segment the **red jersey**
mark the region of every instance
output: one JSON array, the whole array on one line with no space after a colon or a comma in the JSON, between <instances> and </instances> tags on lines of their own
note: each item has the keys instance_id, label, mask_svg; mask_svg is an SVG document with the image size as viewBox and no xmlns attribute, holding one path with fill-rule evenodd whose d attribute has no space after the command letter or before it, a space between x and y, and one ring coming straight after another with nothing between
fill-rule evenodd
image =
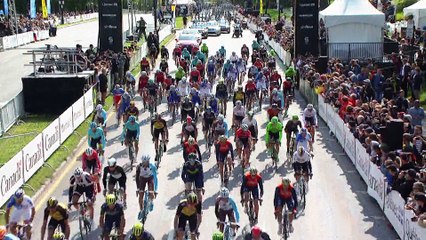
<instances>
[{"instance_id":1,"label":"red jersey","mask_svg":"<svg viewBox=\"0 0 426 240\"><path fill-rule=\"evenodd\" d=\"M149 77L147 76L143 77L142 75L139 79L139 88L140 90L146 88L146 87L148 83Z\"/></svg>"},{"instance_id":2,"label":"red jersey","mask_svg":"<svg viewBox=\"0 0 426 240\"><path fill-rule=\"evenodd\" d=\"M269 108L267 112L269 117L270 118L271 118L275 116L279 116L278 115L280 111L278 108L270 108L270 110Z\"/></svg>"},{"instance_id":3,"label":"red jersey","mask_svg":"<svg viewBox=\"0 0 426 240\"><path fill-rule=\"evenodd\" d=\"M203 72L204 70L204 66L201 62L200 64L197 64L196 67L199 72Z\"/></svg>"},{"instance_id":4,"label":"red jersey","mask_svg":"<svg viewBox=\"0 0 426 240\"><path fill-rule=\"evenodd\" d=\"M254 64L259 70L263 68L263 63L259 60L254 63Z\"/></svg>"},{"instance_id":5,"label":"red jersey","mask_svg":"<svg viewBox=\"0 0 426 240\"><path fill-rule=\"evenodd\" d=\"M199 82L200 80L200 72L198 70L194 70L190 72L190 81L193 82Z\"/></svg>"},{"instance_id":6,"label":"red jersey","mask_svg":"<svg viewBox=\"0 0 426 240\"><path fill-rule=\"evenodd\" d=\"M173 83L173 82L172 78L166 78L164 82L164 84L167 86L165 87L170 87Z\"/></svg>"},{"instance_id":7,"label":"red jersey","mask_svg":"<svg viewBox=\"0 0 426 240\"><path fill-rule=\"evenodd\" d=\"M195 46L193 46L191 50L191 52L194 56L199 50L199 48Z\"/></svg>"},{"instance_id":8,"label":"red jersey","mask_svg":"<svg viewBox=\"0 0 426 240\"><path fill-rule=\"evenodd\" d=\"M179 56L183 53L182 52L181 48L177 47L173 50L173 54Z\"/></svg>"},{"instance_id":9,"label":"red jersey","mask_svg":"<svg viewBox=\"0 0 426 240\"><path fill-rule=\"evenodd\" d=\"M194 153L198 153L197 152L196 150L198 145L196 143L191 145L192 144L190 144L187 142L185 142L183 146L183 148L186 154Z\"/></svg>"},{"instance_id":10,"label":"red jersey","mask_svg":"<svg viewBox=\"0 0 426 240\"><path fill-rule=\"evenodd\" d=\"M182 60L181 62L180 60L180 65L183 69L187 69L187 61Z\"/></svg>"},{"instance_id":11,"label":"red jersey","mask_svg":"<svg viewBox=\"0 0 426 240\"><path fill-rule=\"evenodd\" d=\"M249 131L245 131L241 128L239 128L236 132L236 137L240 139L247 139L251 138L251 132Z\"/></svg>"},{"instance_id":12,"label":"red jersey","mask_svg":"<svg viewBox=\"0 0 426 240\"><path fill-rule=\"evenodd\" d=\"M291 89L292 85L292 82L290 81L284 81L284 82L283 86L284 84L284 89Z\"/></svg>"},{"instance_id":13,"label":"red jersey","mask_svg":"<svg viewBox=\"0 0 426 240\"><path fill-rule=\"evenodd\" d=\"M284 184L281 184L276 187L279 189L279 195L281 199L285 199L287 200L292 198L292 195L293 187L291 183L288 188L286 189L288 190L284 190L283 185Z\"/></svg>"},{"instance_id":14,"label":"red jersey","mask_svg":"<svg viewBox=\"0 0 426 240\"><path fill-rule=\"evenodd\" d=\"M228 152L229 151L233 151L232 146L232 144L228 141L227 141L224 143L220 141L219 142L219 152L224 154Z\"/></svg>"},{"instance_id":15,"label":"red jersey","mask_svg":"<svg viewBox=\"0 0 426 240\"><path fill-rule=\"evenodd\" d=\"M244 177L246 181L245 180L246 186L247 187L257 187L259 183L260 182L262 181L262 177L258 174L257 174L254 176L252 176L249 172L245 174Z\"/></svg>"},{"instance_id":16,"label":"red jersey","mask_svg":"<svg viewBox=\"0 0 426 240\"><path fill-rule=\"evenodd\" d=\"M149 60L141 60L140 65L143 66L148 66L151 64L147 61Z\"/></svg>"},{"instance_id":17,"label":"red jersey","mask_svg":"<svg viewBox=\"0 0 426 240\"><path fill-rule=\"evenodd\" d=\"M248 81L245 87L246 91L251 91L256 90L256 86L254 82L252 81Z\"/></svg>"},{"instance_id":18,"label":"red jersey","mask_svg":"<svg viewBox=\"0 0 426 240\"><path fill-rule=\"evenodd\" d=\"M86 169L88 164L87 163L88 161L93 162L91 161L96 161L96 167L94 168L98 169L99 172L100 170L102 165L101 164L98 154L96 150L93 150L93 151L92 155L88 156L85 151L82 156L82 167L84 171Z\"/></svg>"},{"instance_id":19,"label":"red jersey","mask_svg":"<svg viewBox=\"0 0 426 240\"><path fill-rule=\"evenodd\" d=\"M271 81L279 81L279 80L281 77L281 75L277 73L275 73L271 75Z\"/></svg>"},{"instance_id":20,"label":"red jersey","mask_svg":"<svg viewBox=\"0 0 426 240\"><path fill-rule=\"evenodd\" d=\"M163 83L165 80L165 76L163 72L159 72L155 73L155 81L158 83Z\"/></svg>"}]
</instances>

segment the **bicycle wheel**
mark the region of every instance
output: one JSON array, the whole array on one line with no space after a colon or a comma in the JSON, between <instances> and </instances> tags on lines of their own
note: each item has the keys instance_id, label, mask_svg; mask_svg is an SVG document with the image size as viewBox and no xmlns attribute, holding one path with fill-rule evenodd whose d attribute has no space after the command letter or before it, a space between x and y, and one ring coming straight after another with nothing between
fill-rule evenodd
<instances>
[{"instance_id":1,"label":"bicycle wheel","mask_svg":"<svg viewBox=\"0 0 426 240\"><path fill-rule=\"evenodd\" d=\"M289 236L290 231L289 218L288 210L286 206L285 205L285 210L283 210L283 221L282 219L283 223L282 222L283 226L283 236L285 240L287 240Z\"/></svg>"},{"instance_id":2,"label":"bicycle wheel","mask_svg":"<svg viewBox=\"0 0 426 240\"><path fill-rule=\"evenodd\" d=\"M227 160L225 160L224 165L224 170L223 183L226 188L229 180L229 174L228 174L229 172Z\"/></svg>"},{"instance_id":3,"label":"bicycle wheel","mask_svg":"<svg viewBox=\"0 0 426 240\"><path fill-rule=\"evenodd\" d=\"M85 225L84 216L80 215L79 218L79 227L81 239L84 240L86 235L87 235L87 233Z\"/></svg>"},{"instance_id":4,"label":"bicycle wheel","mask_svg":"<svg viewBox=\"0 0 426 240\"><path fill-rule=\"evenodd\" d=\"M129 143L129 152L130 168L132 172L133 169L133 165L135 158L134 154L134 150L133 141Z\"/></svg>"},{"instance_id":5,"label":"bicycle wheel","mask_svg":"<svg viewBox=\"0 0 426 240\"><path fill-rule=\"evenodd\" d=\"M254 214L254 210L253 201L250 197L249 202L248 211L249 221L251 225L254 225L255 223Z\"/></svg>"},{"instance_id":6,"label":"bicycle wheel","mask_svg":"<svg viewBox=\"0 0 426 240\"><path fill-rule=\"evenodd\" d=\"M223 235L224 233L223 238L225 240L230 240L231 238L230 229L229 225L225 223L224 226L224 228Z\"/></svg>"}]
</instances>

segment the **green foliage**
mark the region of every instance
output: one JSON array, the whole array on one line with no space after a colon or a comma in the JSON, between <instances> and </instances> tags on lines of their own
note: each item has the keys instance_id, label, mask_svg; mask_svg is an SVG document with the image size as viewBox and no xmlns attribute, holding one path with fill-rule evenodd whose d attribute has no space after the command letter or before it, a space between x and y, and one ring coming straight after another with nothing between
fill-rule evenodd
<instances>
[{"instance_id":1,"label":"green foliage","mask_svg":"<svg viewBox=\"0 0 426 240\"><path fill-rule=\"evenodd\" d=\"M394 0L396 1L392 1L397 4L396 5L397 12L402 12L404 8L413 4L417 2L419 0Z\"/></svg>"}]
</instances>

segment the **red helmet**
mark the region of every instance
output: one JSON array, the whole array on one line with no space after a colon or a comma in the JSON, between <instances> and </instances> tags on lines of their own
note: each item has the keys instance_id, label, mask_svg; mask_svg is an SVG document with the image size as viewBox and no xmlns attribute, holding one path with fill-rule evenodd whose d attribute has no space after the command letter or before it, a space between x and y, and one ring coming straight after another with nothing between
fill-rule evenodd
<instances>
[{"instance_id":1,"label":"red helmet","mask_svg":"<svg viewBox=\"0 0 426 240\"><path fill-rule=\"evenodd\" d=\"M192 121L192 119L189 115L186 120L189 125Z\"/></svg>"},{"instance_id":2,"label":"red helmet","mask_svg":"<svg viewBox=\"0 0 426 240\"><path fill-rule=\"evenodd\" d=\"M260 237L262 231L261 231L260 227L256 226L253 226L251 230L252 237Z\"/></svg>"}]
</instances>

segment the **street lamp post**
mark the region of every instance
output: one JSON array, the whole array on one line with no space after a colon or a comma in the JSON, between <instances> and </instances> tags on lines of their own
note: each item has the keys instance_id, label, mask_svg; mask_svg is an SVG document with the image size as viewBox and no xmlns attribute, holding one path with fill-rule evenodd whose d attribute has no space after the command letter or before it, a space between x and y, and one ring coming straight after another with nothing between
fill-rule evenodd
<instances>
[{"instance_id":1,"label":"street lamp post","mask_svg":"<svg viewBox=\"0 0 426 240\"><path fill-rule=\"evenodd\" d=\"M64 23L64 5L65 1L63 0L59 0L59 3L61 11L61 25L65 24Z\"/></svg>"},{"instance_id":2,"label":"street lamp post","mask_svg":"<svg viewBox=\"0 0 426 240\"><path fill-rule=\"evenodd\" d=\"M153 6L154 22L154 30L156 33L157 29L157 7L158 3L157 0L153 0L153 5L155 6Z\"/></svg>"}]
</instances>

